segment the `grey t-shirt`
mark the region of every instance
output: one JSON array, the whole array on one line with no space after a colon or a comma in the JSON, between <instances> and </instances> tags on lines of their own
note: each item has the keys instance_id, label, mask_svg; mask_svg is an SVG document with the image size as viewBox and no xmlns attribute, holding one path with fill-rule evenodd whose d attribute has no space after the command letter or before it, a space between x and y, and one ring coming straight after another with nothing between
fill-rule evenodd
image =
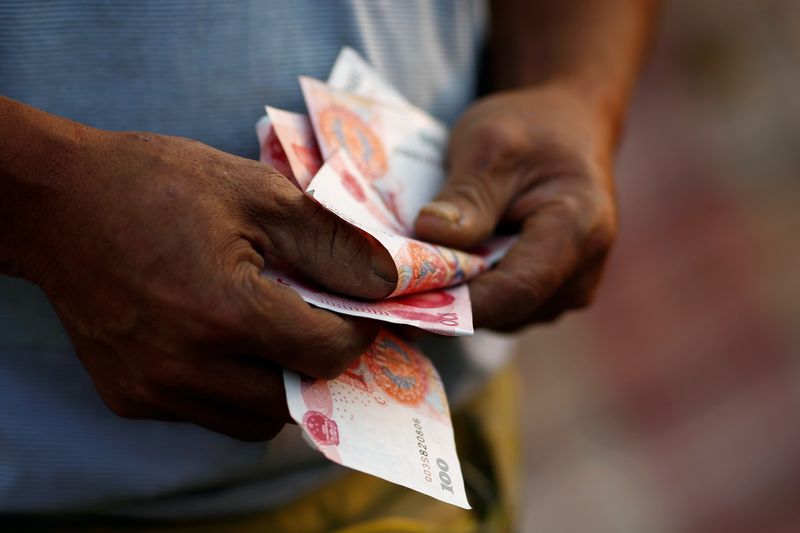
<instances>
[{"instance_id":1,"label":"grey t-shirt","mask_svg":"<svg viewBox=\"0 0 800 533\"><path fill-rule=\"evenodd\" d=\"M53 113L105 129L150 131L193 138L237 155L256 158L258 147L253 127L267 103L292 110L303 110L297 76L302 74L324 79L340 47L348 44L363 53L409 100L451 123L474 97L487 12L481 0L393 1L232 0L228 1L124 0L112 2L76 0L58 2L12 1L0 2L0 93ZM243 443L189 424L126 420L116 417L103 405L46 298L38 288L20 280L0 276L0 512L56 511L101 512L158 516L193 516L251 510L279 504L340 471L298 441L297 428L290 428L267 444ZM436 349L450 392L467 382L475 367L455 343L441 343Z\"/></svg>"}]
</instances>

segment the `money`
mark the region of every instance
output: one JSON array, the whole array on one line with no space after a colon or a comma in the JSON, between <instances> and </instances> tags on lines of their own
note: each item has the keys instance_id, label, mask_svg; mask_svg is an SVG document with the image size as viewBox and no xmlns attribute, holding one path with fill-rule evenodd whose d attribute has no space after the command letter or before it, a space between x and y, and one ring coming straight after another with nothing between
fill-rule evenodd
<instances>
[{"instance_id":1,"label":"money","mask_svg":"<svg viewBox=\"0 0 800 533\"><path fill-rule=\"evenodd\" d=\"M256 126L257 134L261 148L261 161L271 165L298 185L304 191L323 162L308 116L266 106L267 114L259 120ZM331 87L352 93L377 99L399 106L412 106L409 102L351 47L344 47L340 52L329 76L328 83Z\"/></svg>"},{"instance_id":2,"label":"money","mask_svg":"<svg viewBox=\"0 0 800 533\"><path fill-rule=\"evenodd\" d=\"M431 200L444 184L443 155L447 140L447 131L443 125L420 110L406 106L399 107L379 100L339 90L317 80L301 76L300 83L322 156L326 161L338 150L345 151L382 196L386 205L410 235L417 214L422 206Z\"/></svg>"},{"instance_id":3,"label":"money","mask_svg":"<svg viewBox=\"0 0 800 533\"><path fill-rule=\"evenodd\" d=\"M450 283L441 283L436 289L418 297L369 302L353 299L316 289L298 273L290 271L285 265L270 264L265 267L263 275L292 288L308 303L339 313L376 319L392 323L415 326L430 332L445 335L469 335L473 334L471 308L468 290L464 287L453 289L439 289L447 285L456 283L455 269L458 263L446 258L458 258L462 252L455 251L451 254L437 253L436 246L395 236L405 232L373 187L366 182L344 153L337 153L315 174L315 188L306 191L311 197L342 218L354 223L353 215L360 220L355 225L380 234L379 242L385 245L394 259L400 281L393 294L398 295L424 290L425 284L433 286L446 270L437 270L437 265L450 265ZM303 115L280 110L267 106L268 119L259 121L263 130L268 126L273 129L282 146L280 153L286 153L291 175L301 189L312 179L310 174L321 161L315 158L291 157L302 146L302 153L311 154L318 153L308 118ZM268 132L262 131L261 136L267 138Z\"/></svg>"},{"instance_id":4,"label":"money","mask_svg":"<svg viewBox=\"0 0 800 533\"><path fill-rule=\"evenodd\" d=\"M486 270L506 253L514 239L494 237L478 249L466 252L414 239L413 225L420 207L432 199L444 183L443 154L448 132L442 124L411 104L352 49L343 48L326 83L308 78L299 79L309 116L269 107L257 126L262 161L273 165L318 204L374 238L393 257L399 280L390 297L377 301L365 301L326 292L286 265L271 260L262 275L297 292L307 302L330 311L378 320L388 324L409 325L441 335L471 335L473 331L469 288L464 282ZM447 400L441 379L429 360L414 344L383 325L375 342L338 379L317 381L284 369L284 381L290 414L300 426L308 442L332 461L385 479L461 507L469 508L455 445Z\"/></svg>"},{"instance_id":5,"label":"money","mask_svg":"<svg viewBox=\"0 0 800 533\"><path fill-rule=\"evenodd\" d=\"M265 267L264 275L295 290L309 303L336 312L418 327L427 331L444 335L469 335L473 334L470 298L466 286L447 289L483 271L495 260L500 257L511 241L507 238L496 238L490 241L477 253L467 253L401 236L402 228L380 198L345 152L338 151L326 162L312 180L306 192L328 210L374 237L388 252L394 260L398 275L398 283L388 300L367 302L333 294L317 289L296 272L291 271L284 265L270 264ZM416 297L393 298L418 293Z\"/></svg>"},{"instance_id":6,"label":"money","mask_svg":"<svg viewBox=\"0 0 800 533\"><path fill-rule=\"evenodd\" d=\"M509 243L509 239L493 239L485 244L481 253L469 253L408 238L409 232L386 205L378 189L364 177L360 169L344 150L337 150L320 169L321 159L309 120L305 115L283 111L268 106L267 110L272 126L280 141L294 177L300 187L325 208L370 234L387 249L395 262L399 282L390 297L426 291L435 291L468 280L483 271L500 257ZM308 302L340 312L418 326L424 329L450 335L472 334L473 330L468 321L472 317L464 311L470 308L468 291L452 291L427 297L428 302L444 302L437 314L401 313L386 313L386 308L399 309L394 304L362 303L335 295L326 295L322 292L308 290L309 284L300 282L284 269L273 269L269 272L273 278L281 277L286 284L304 288L299 292ZM439 316L439 324L430 319Z\"/></svg>"},{"instance_id":7,"label":"money","mask_svg":"<svg viewBox=\"0 0 800 533\"><path fill-rule=\"evenodd\" d=\"M388 209L363 175L359 167L351 160L346 151L340 150L331 156L313 179L306 193L328 210L374 237L389 253L394 260L398 275L398 282L390 297L444 288L461 283L476 276L490 266L482 256L446 247L427 243L405 236L402 226Z\"/></svg>"},{"instance_id":8,"label":"money","mask_svg":"<svg viewBox=\"0 0 800 533\"><path fill-rule=\"evenodd\" d=\"M356 51L349 47L344 47L339 54L328 78L327 83L333 88L359 95L369 97L402 107L412 107L411 103L389 83L384 79L382 75L361 57Z\"/></svg>"},{"instance_id":9,"label":"money","mask_svg":"<svg viewBox=\"0 0 800 533\"><path fill-rule=\"evenodd\" d=\"M269 116L264 116L256 123L256 131L260 147L260 161L270 165L297 185L289 161Z\"/></svg>"},{"instance_id":10,"label":"money","mask_svg":"<svg viewBox=\"0 0 800 533\"><path fill-rule=\"evenodd\" d=\"M431 363L418 349L384 328L373 345L339 377L333 380L313 380L291 372L284 373L288 407L291 415L301 427L308 441L330 460L356 470L371 474L463 508L469 509L457 454L446 396L440 377Z\"/></svg>"},{"instance_id":11,"label":"money","mask_svg":"<svg viewBox=\"0 0 800 533\"><path fill-rule=\"evenodd\" d=\"M314 287L312 283L305 281L299 273L292 272L283 265L270 264L265 268L261 275L275 282L293 289L307 302L318 307L342 314L372 319L399 325L413 326L432 333L449 336L467 336L473 334L471 305L467 286L463 285L435 291L431 291L378 301L365 301L325 292Z\"/></svg>"},{"instance_id":12,"label":"money","mask_svg":"<svg viewBox=\"0 0 800 533\"><path fill-rule=\"evenodd\" d=\"M285 160L292 178L301 190L305 191L314 175L318 172L323 162L308 116L281 110L268 106L266 110L274 135L281 147L280 151L283 155L281 166Z\"/></svg>"}]
</instances>

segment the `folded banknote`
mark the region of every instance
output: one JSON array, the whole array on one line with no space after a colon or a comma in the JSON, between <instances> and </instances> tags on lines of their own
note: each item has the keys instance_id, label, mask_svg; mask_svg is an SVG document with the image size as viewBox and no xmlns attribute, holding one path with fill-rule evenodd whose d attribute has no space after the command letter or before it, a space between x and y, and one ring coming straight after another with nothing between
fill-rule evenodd
<instances>
[{"instance_id":1,"label":"folded banknote","mask_svg":"<svg viewBox=\"0 0 800 533\"><path fill-rule=\"evenodd\" d=\"M447 400L441 380L431 362L416 348L384 328L370 349L339 377L333 380L312 380L291 372L285 373L285 386L290 414L302 427L307 440L330 460L356 470L371 474L464 508L469 508L454 439Z\"/></svg>"},{"instance_id":2,"label":"folded banknote","mask_svg":"<svg viewBox=\"0 0 800 533\"><path fill-rule=\"evenodd\" d=\"M305 301L327 310L386 322L374 343L341 376L332 380L314 380L285 369L284 380L290 415L301 427L308 442L332 461L379 477L461 507L469 508L452 430L446 394L437 371L417 346L391 329L391 324L409 325L441 335L471 335L473 331L469 290L465 282L491 267L512 246L513 238L495 237L476 250L462 251L422 241L414 237L413 225L420 208L434 197L444 183L443 155L448 136L445 126L410 103L353 49L345 48L340 52L327 83L304 77L299 80L309 115L267 107L267 115L256 124L262 161L273 166L319 205L370 236L392 256L399 277L391 296L379 301L366 301L328 292L289 267L271 260L262 275L296 291Z\"/></svg>"}]
</instances>

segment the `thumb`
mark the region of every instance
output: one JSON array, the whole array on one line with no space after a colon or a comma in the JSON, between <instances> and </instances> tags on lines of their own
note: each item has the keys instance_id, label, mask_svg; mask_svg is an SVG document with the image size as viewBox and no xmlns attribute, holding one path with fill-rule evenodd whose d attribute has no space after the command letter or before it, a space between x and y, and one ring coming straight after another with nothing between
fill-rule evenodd
<instances>
[{"instance_id":1,"label":"thumb","mask_svg":"<svg viewBox=\"0 0 800 533\"><path fill-rule=\"evenodd\" d=\"M490 168L480 168L480 161L475 163L474 151L468 149L469 155L461 157L454 153L451 157L451 171L447 182L435 199L421 208L416 221L415 230L418 237L423 240L461 249L466 249L478 245L492 235L499 221L512 199L514 193L513 180L504 173L495 173Z\"/></svg>"},{"instance_id":2,"label":"thumb","mask_svg":"<svg viewBox=\"0 0 800 533\"><path fill-rule=\"evenodd\" d=\"M280 191L273 185L273 194L281 197L267 205L259 206L258 222L269 238L266 251L303 273L327 289L352 296L370 299L379 299L387 296L395 289L397 281L397 269L388 251L371 237L319 206L286 181L285 186L280 185Z\"/></svg>"}]
</instances>

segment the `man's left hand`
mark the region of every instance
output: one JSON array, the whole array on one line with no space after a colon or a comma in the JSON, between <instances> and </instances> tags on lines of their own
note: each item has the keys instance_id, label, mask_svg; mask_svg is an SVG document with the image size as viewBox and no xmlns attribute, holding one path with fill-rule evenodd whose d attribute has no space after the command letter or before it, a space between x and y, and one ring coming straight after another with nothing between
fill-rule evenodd
<instances>
[{"instance_id":1,"label":"man's left hand","mask_svg":"<svg viewBox=\"0 0 800 533\"><path fill-rule=\"evenodd\" d=\"M499 225L519 228L519 240L498 266L474 279L470 284L475 326L509 332L531 323L553 320L565 311L589 304L616 233L617 222L612 175L612 160L619 122L614 113L599 106L575 87L554 84L531 89L493 94L475 103L461 118L453 130L448 153L449 180L435 201L422 208L415 226L420 239L464 249L482 243Z\"/></svg>"}]
</instances>

